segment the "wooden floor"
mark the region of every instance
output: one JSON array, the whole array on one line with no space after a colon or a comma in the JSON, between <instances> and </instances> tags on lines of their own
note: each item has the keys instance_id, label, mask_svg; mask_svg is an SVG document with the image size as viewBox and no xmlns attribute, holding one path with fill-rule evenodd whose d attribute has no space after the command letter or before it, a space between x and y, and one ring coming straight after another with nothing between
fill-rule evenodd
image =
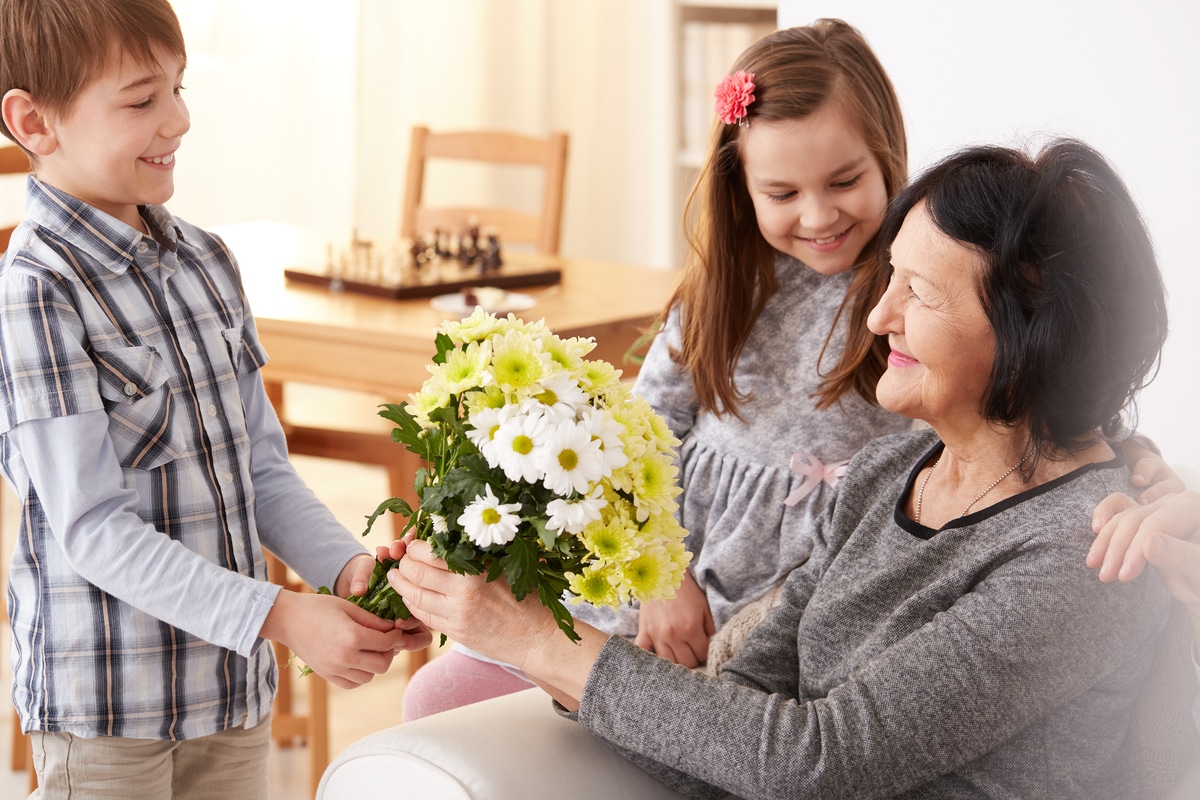
<instances>
[{"instance_id":1,"label":"wooden floor","mask_svg":"<svg viewBox=\"0 0 1200 800\"><path fill-rule=\"evenodd\" d=\"M406 682L405 654L397 655L390 672L357 689L347 691L329 687L330 746L331 757L359 738L375 731L401 722L401 699ZM361 533L364 518L387 494L387 481L383 471L372 467L298 457L295 461L297 469L318 495L353 533ZM28 774L9 769L12 707L8 699L10 682L8 629L6 624L0 627L0 684L4 689L0 707L0 798L13 799L24 797L28 794ZM269 764L270 800L309 800L307 750L302 746L284 749L273 745ZM5 487L0 553L5 561L10 557L17 519L11 492ZM331 399L327 394L289 392L288 404L319 400L323 405ZM367 539L368 546L387 541L390 525L381 525ZM302 694L305 683L296 681Z\"/></svg>"}]
</instances>

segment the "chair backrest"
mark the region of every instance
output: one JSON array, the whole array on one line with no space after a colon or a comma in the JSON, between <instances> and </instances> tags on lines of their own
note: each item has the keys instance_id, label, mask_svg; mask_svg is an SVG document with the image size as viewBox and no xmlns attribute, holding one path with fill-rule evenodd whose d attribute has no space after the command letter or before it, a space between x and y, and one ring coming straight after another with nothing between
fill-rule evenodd
<instances>
[{"instance_id":1,"label":"chair backrest","mask_svg":"<svg viewBox=\"0 0 1200 800\"><path fill-rule=\"evenodd\" d=\"M31 167L28 157L22 149L16 145L10 145L0 146L0 175L20 175L27 174ZM11 236L15 229L16 224L0 226L0 252L6 251Z\"/></svg>"},{"instance_id":2,"label":"chair backrest","mask_svg":"<svg viewBox=\"0 0 1200 800\"><path fill-rule=\"evenodd\" d=\"M558 254L565 181L568 137L566 133L556 132L542 138L504 132L430 132L427 127L417 126L413 128L401 223L401 237L411 239L436 229L458 232L470 218L483 227L493 227L498 230L501 241L532 244L539 253ZM422 205L426 161L430 159L462 160L499 164L540 166L544 172L541 214L532 214L506 208L488 207L427 207Z\"/></svg>"}]
</instances>

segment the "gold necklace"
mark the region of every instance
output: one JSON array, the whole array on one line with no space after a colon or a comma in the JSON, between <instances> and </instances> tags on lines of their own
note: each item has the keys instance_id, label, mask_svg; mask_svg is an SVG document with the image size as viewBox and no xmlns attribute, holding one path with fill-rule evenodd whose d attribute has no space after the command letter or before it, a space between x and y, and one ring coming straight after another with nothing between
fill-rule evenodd
<instances>
[{"instance_id":1,"label":"gold necklace","mask_svg":"<svg viewBox=\"0 0 1200 800\"><path fill-rule=\"evenodd\" d=\"M966 516L970 509L1001 482L1023 464L1028 457L1027 452L1019 461L1007 470L969 503L960 514L960 518ZM934 470L940 462L941 454L930 468L919 489L915 511L915 522L920 524L921 509L924 491L929 480Z\"/></svg>"}]
</instances>

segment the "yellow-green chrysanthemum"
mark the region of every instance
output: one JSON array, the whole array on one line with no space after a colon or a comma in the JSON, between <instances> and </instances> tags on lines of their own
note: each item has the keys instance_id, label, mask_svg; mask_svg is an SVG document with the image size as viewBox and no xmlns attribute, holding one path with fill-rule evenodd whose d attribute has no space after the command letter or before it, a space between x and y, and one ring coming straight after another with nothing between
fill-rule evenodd
<instances>
[{"instance_id":1,"label":"yellow-green chrysanthemum","mask_svg":"<svg viewBox=\"0 0 1200 800\"><path fill-rule=\"evenodd\" d=\"M570 602L577 604L584 602L599 606L616 606L621 601L617 586L622 577L621 572L612 566L594 566L590 565L584 568L582 574L567 573L569 591L575 596Z\"/></svg>"},{"instance_id":2,"label":"yellow-green chrysanthemum","mask_svg":"<svg viewBox=\"0 0 1200 800\"><path fill-rule=\"evenodd\" d=\"M567 339L562 339L551 334L544 339L543 347L553 361L574 377L581 373L583 358L595 348L595 341L591 338L572 337Z\"/></svg>"},{"instance_id":3,"label":"yellow-green chrysanthemum","mask_svg":"<svg viewBox=\"0 0 1200 800\"><path fill-rule=\"evenodd\" d=\"M447 321L437 330L456 342L465 343L483 341L498 333L503 333L509 327L506 321L499 319L477 306L475 310L470 316L458 321Z\"/></svg>"},{"instance_id":4,"label":"yellow-green chrysanthemum","mask_svg":"<svg viewBox=\"0 0 1200 800\"><path fill-rule=\"evenodd\" d=\"M632 476L634 500L637 510L637 519L644 522L651 513L673 512L676 508L675 498L681 491L676 482L678 469L668 457L658 453L649 453L638 462Z\"/></svg>"},{"instance_id":5,"label":"yellow-green chrysanthemum","mask_svg":"<svg viewBox=\"0 0 1200 800\"><path fill-rule=\"evenodd\" d=\"M636 542L636 530L627 525L619 518L590 523L580 535L580 539L589 552L601 563L611 563L628 561L637 555Z\"/></svg>"},{"instance_id":6,"label":"yellow-green chrysanthemum","mask_svg":"<svg viewBox=\"0 0 1200 800\"><path fill-rule=\"evenodd\" d=\"M469 417L486 409L499 410L509 403L503 391L493 383L479 390L466 392L462 397L463 405Z\"/></svg>"},{"instance_id":7,"label":"yellow-green chrysanthemum","mask_svg":"<svg viewBox=\"0 0 1200 800\"><path fill-rule=\"evenodd\" d=\"M657 600L668 599L674 596L675 588L672 578L675 572L673 563L666 549L661 547L653 547L622 566L624 580L632 596L642 602Z\"/></svg>"},{"instance_id":8,"label":"yellow-green chrysanthemum","mask_svg":"<svg viewBox=\"0 0 1200 800\"><path fill-rule=\"evenodd\" d=\"M602 360L584 360L578 374L580 383L590 396L602 396L620 384L621 371L617 369L607 362Z\"/></svg>"},{"instance_id":9,"label":"yellow-green chrysanthemum","mask_svg":"<svg viewBox=\"0 0 1200 800\"><path fill-rule=\"evenodd\" d=\"M514 393L519 400L524 400L535 388L540 389L540 383L552 369L549 357L540 347L540 343L516 331L510 331L501 337L495 337L491 340L493 348L492 375L497 384L506 391Z\"/></svg>"},{"instance_id":10,"label":"yellow-green chrysanthemum","mask_svg":"<svg viewBox=\"0 0 1200 800\"><path fill-rule=\"evenodd\" d=\"M446 361L442 364L428 367L434 379L447 393L458 395L468 390L488 386L492 381L492 375L489 369L491 357L491 347L488 343L471 342L465 348L452 350L446 354Z\"/></svg>"},{"instance_id":11,"label":"yellow-green chrysanthemum","mask_svg":"<svg viewBox=\"0 0 1200 800\"><path fill-rule=\"evenodd\" d=\"M448 406L450 402L449 394L432 382L428 380L420 391L409 396L408 410L422 426L429 426L429 414L436 409Z\"/></svg>"}]
</instances>

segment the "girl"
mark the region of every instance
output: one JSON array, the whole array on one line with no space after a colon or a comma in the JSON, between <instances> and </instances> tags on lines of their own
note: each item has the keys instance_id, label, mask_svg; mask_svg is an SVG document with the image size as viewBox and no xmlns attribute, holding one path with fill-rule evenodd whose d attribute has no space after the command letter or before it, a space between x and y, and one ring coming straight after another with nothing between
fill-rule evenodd
<instances>
[{"instance_id":1,"label":"girl","mask_svg":"<svg viewBox=\"0 0 1200 800\"><path fill-rule=\"evenodd\" d=\"M744 51L716 91L718 119L706 161L687 207L692 256L635 386L680 438L680 522L689 532L692 567L675 599L612 610L580 605L572 609L577 617L684 666L714 668L734 651L739 635L756 621L784 577L807 559L812 546L809 532L844 464L872 438L909 429L911 421L880 408L874 401L874 373L851 366L836 370L848 328L866 330L866 319L838 314L862 265L870 258L887 203L907 180L906 139L899 103L888 75L860 33L845 22L824 18L811 25L776 31ZM416 673L404 697L405 720L532 686L517 669L483 660L458 645Z\"/></svg>"}]
</instances>

